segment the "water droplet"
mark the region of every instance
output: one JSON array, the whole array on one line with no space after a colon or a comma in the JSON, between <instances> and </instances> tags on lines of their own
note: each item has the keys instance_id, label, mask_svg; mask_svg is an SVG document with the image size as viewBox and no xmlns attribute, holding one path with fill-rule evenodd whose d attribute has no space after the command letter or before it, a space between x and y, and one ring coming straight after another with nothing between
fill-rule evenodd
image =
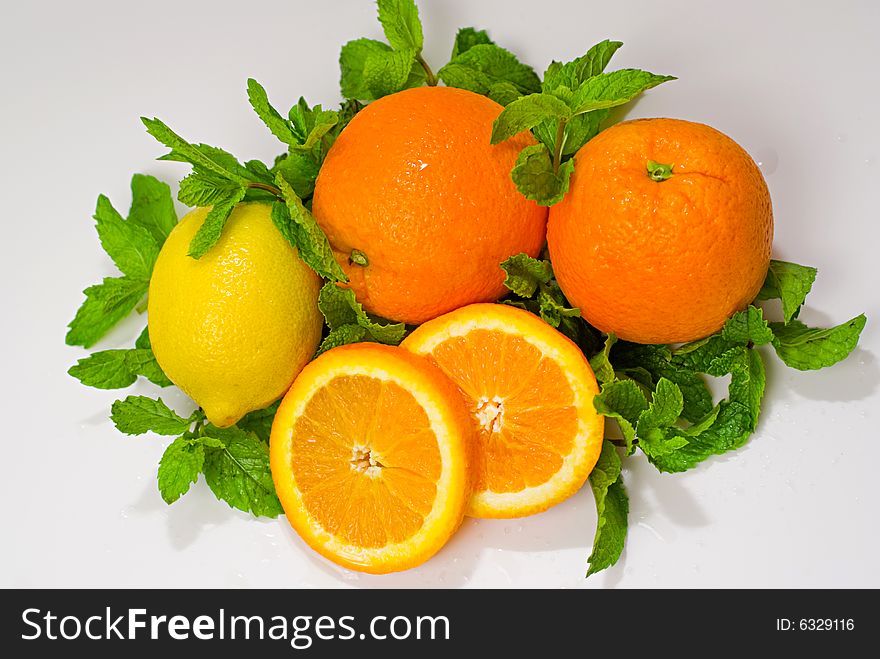
<instances>
[{"instance_id":1,"label":"water droplet","mask_svg":"<svg viewBox=\"0 0 880 659\"><path fill-rule=\"evenodd\" d=\"M756 150L754 154L755 161L765 176L769 176L775 172L778 166L779 162L778 154L774 148L765 147Z\"/></svg>"},{"instance_id":2,"label":"water droplet","mask_svg":"<svg viewBox=\"0 0 880 659\"><path fill-rule=\"evenodd\" d=\"M841 133L836 135L836 141L839 143L844 143L848 140L846 134Z\"/></svg>"},{"instance_id":3,"label":"water droplet","mask_svg":"<svg viewBox=\"0 0 880 659\"><path fill-rule=\"evenodd\" d=\"M505 535L509 535L511 532L511 528L509 527L504 527L504 533Z\"/></svg>"}]
</instances>

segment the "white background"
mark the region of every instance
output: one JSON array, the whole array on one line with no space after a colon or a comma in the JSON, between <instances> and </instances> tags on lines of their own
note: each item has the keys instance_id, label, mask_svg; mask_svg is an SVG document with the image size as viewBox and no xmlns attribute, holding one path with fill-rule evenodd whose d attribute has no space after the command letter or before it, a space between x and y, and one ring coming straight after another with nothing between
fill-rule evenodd
<instances>
[{"instance_id":1,"label":"white background","mask_svg":"<svg viewBox=\"0 0 880 659\"><path fill-rule=\"evenodd\" d=\"M91 219L96 197L103 192L124 212L128 207L130 174L144 171L174 183L186 169L153 159L165 151L145 133L138 116L158 116L191 140L222 146L242 157L268 159L282 150L248 107L244 82L251 75L264 84L277 107L288 108L299 95L333 106L338 100L338 51L345 40L382 36L370 1L270 2L153 0L146 2L5 2L0 21L0 184L2 191L2 435L0 586L314 586L375 587L561 586L568 587L659 586L880 587L880 538L877 509L880 300L877 271L880 134L877 129L880 4L869 2L634 2L421 0L427 58L437 70L447 59L456 27L487 27L496 40L542 71L552 58L570 60L606 36L626 42L611 67L636 66L681 78L652 91L630 109L629 116L672 116L709 123L735 138L760 162L772 194L776 219L775 256L819 267L819 277L801 319L811 324L836 324L864 311L870 318L859 349L845 362L824 372L789 371L768 351L768 388L760 425L747 447L679 476L660 475L637 455L624 470L632 507L627 548L618 566L585 581L583 576L596 521L590 488L543 515L516 521L468 521L443 551L422 567L397 576L369 577L343 571L315 555L294 535L284 519L258 522L216 501L202 482L171 508L162 503L155 485L156 464L168 439L120 436L107 419L110 403L121 394L85 388L65 373L86 351L64 345L65 326L73 316L86 286L115 271L98 244ZM122 324L97 348L130 347L143 319ZM190 403L179 393L162 396L182 411ZM131 392L152 393L150 385L138 384Z\"/></svg>"}]
</instances>

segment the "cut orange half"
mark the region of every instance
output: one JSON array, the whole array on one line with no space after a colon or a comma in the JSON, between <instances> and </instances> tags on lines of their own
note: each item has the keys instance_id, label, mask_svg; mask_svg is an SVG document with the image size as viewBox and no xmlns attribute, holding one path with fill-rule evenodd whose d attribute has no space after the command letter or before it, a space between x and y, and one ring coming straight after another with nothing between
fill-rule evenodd
<instances>
[{"instance_id":1,"label":"cut orange half","mask_svg":"<svg viewBox=\"0 0 880 659\"><path fill-rule=\"evenodd\" d=\"M603 441L604 421L592 405L598 388L593 371L580 349L570 340L535 315L523 310L500 304L471 304L421 325L403 342L402 347L430 358L458 386L467 401L476 431L476 447L473 453L474 492L467 512L470 516L501 518L523 516L540 512L572 495L582 486L597 461Z\"/></svg>"},{"instance_id":2,"label":"cut orange half","mask_svg":"<svg viewBox=\"0 0 880 659\"><path fill-rule=\"evenodd\" d=\"M415 567L436 553L460 525L470 493L468 454L473 429L466 409L456 388L430 361L395 347L362 342L329 350L305 367L282 401L273 424L270 441L271 469L278 495L293 529L315 550L344 567L371 573L384 573Z\"/></svg>"}]
</instances>

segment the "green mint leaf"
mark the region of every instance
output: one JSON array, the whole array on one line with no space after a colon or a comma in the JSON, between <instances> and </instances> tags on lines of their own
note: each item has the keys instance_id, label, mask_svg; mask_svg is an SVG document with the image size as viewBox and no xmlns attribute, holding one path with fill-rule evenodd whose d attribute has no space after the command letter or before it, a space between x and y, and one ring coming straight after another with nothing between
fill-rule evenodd
<instances>
[{"instance_id":1,"label":"green mint leaf","mask_svg":"<svg viewBox=\"0 0 880 659\"><path fill-rule=\"evenodd\" d=\"M346 324L331 330L321 343L316 354L319 355L331 349L339 346L372 340L366 329L356 324Z\"/></svg>"},{"instance_id":2,"label":"green mint leaf","mask_svg":"<svg viewBox=\"0 0 880 659\"><path fill-rule=\"evenodd\" d=\"M416 60L417 52L411 49L382 52L376 52L368 54L365 61L363 72L364 83L372 99L377 99L405 89L412 69Z\"/></svg>"},{"instance_id":3,"label":"green mint leaf","mask_svg":"<svg viewBox=\"0 0 880 659\"><path fill-rule=\"evenodd\" d=\"M544 120L553 119L568 119L571 115L571 110L565 102L549 94L539 93L525 96L509 104L502 112L494 122L491 140L491 144L497 144L539 124Z\"/></svg>"},{"instance_id":4,"label":"green mint leaf","mask_svg":"<svg viewBox=\"0 0 880 659\"><path fill-rule=\"evenodd\" d=\"M561 201L569 189L571 175L574 170L574 160L569 160L561 164L558 170L554 169L551 153L544 144L539 143L524 148L519 154L515 165L511 173L511 177L521 194L527 198L543 206L551 206Z\"/></svg>"},{"instance_id":5,"label":"green mint leaf","mask_svg":"<svg viewBox=\"0 0 880 659\"><path fill-rule=\"evenodd\" d=\"M149 329L146 325L138 337L135 342L135 348L140 349L151 349L151 343L149 335Z\"/></svg>"},{"instance_id":6,"label":"green mint leaf","mask_svg":"<svg viewBox=\"0 0 880 659\"><path fill-rule=\"evenodd\" d=\"M494 44L485 30L477 30L472 27L466 27L458 30L450 59L453 60L459 55L465 52L476 45L485 44Z\"/></svg>"},{"instance_id":7,"label":"green mint leaf","mask_svg":"<svg viewBox=\"0 0 880 659\"><path fill-rule=\"evenodd\" d=\"M140 174L134 174L131 181L132 203L129 211L128 222L136 224L150 231L157 244L161 246L168 235L177 223L177 217L170 188L167 184L152 176Z\"/></svg>"},{"instance_id":8,"label":"green mint leaf","mask_svg":"<svg viewBox=\"0 0 880 659\"><path fill-rule=\"evenodd\" d=\"M544 74L544 80L541 87L544 92L551 93L563 88L569 91L576 89L587 79L603 72L615 52L622 46L622 42L606 40L595 45L584 55L568 63L552 62Z\"/></svg>"},{"instance_id":9,"label":"green mint leaf","mask_svg":"<svg viewBox=\"0 0 880 659\"><path fill-rule=\"evenodd\" d=\"M285 238L298 250L300 258L321 277L335 281L347 281L347 277L335 258L326 236L318 225L313 216L280 173L276 177L276 184L281 191L286 204L274 204L271 217Z\"/></svg>"},{"instance_id":10,"label":"green mint leaf","mask_svg":"<svg viewBox=\"0 0 880 659\"><path fill-rule=\"evenodd\" d=\"M149 230L137 223L124 220L114 208L106 196L99 195L95 213L96 227L102 246L122 273L134 279L149 280L154 264L159 252L159 246Z\"/></svg>"},{"instance_id":11,"label":"green mint leaf","mask_svg":"<svg viewBox=\"0 0 880 659\"><path fill-rule=\"evenodd\" d=\"M540 284L548 284L553 278L553 272L549 261L535 259L523 253L509 257L499 265L506 273L504 284L509 290L522 297L529 298L533 297L537 291Z\"/></svg>"},{"instance_id":12,"label":"green mint leaf","mask_svg":"<svg viewBox=\"0 0 880 659\"><path fill-rule=\"evenodd\" d=\"M649 406L645 395L636 383L631 380L617 380L602 385L600 394L594 397L593 402L594 407L598 413L615 420L618 424L624 437L627 455L633 452L633 444L636 435L635 428L640 416Z\"/></svg>"},{"instance_id":13,"label":"green mint leaf","mask_svg":"<svg viewBox=\"0 0 880 659\"><path fill-rule=\"evenodd\" d=\"M598 461L590 476L590 483L597 509L597 527L591 554L588 560L589 567L586 577L612 566L617 562L624 548L627 531L629 504L621 476L621 459L614 445L610 441L605 441Z\"/></svg>"},{"instance_id":14,"label":"green mint leaf","mask_svg":"<svg viewBox=\"0 0 880 659\"><path fill-rule=\"evenodd\" d=\"M732 355L730 366L731 381L727 398L732 402L740 403L749 410L751 422L748 429L753 432L756 428L766 384L766 376L763 361L759 351L742 347Z\"/></svg>"},{"instance_id":15,"label":"green mint leaf","mask_svg":"<svg viewBox=\"0 0 880 659\"><path fill-rule=\"evenodd\" d=\"M355 293L349 288L340 286L333 282L329 282L324 285L319 293L318 306L325 318L331 333L344 327L354 325L363 328L366 333L356 340L372 340L383 344L396 345L402 341L405 334L405 325L401 323L395 323L379 322L370 317L363 309L362 305L356 301ZM352 338L360 334L350 329L336 336L331 343L335 342L342 338ZM354 341L345 341L349 343Z\"/></svg>"},{"instance_id":16,"label":"green mint leaf","mask_svg":"<svg viewBox=\"0 0 880 659\"><path fill-rule=\"evenodd\" d=\"M681 361L673 361L673 355L669 348L665 346L639 345L621 342L615 354L615 368L626 375L639 378L649 388L653 389L653 383L663 377L676 384L682 392L684 399L683 417L690 422L695 422L702 418L712 410L713 406L711 393L708 389L704 380L692 364L686 364ZM647 380L639 374L642 369L649 374Z\"/></svg>"},{"instance_id":17,"label":"green mint leaf","mask_svg":"<svg viewBox=\"0 0 880 659\"><path fill-rule=\"evenodd\" d=\"M666 378L661 378L657 383L652 399L649 405L639 416L636 428L637 435L641 437L648 429L666 427L673 425L682 413L684 402L682 393L678 386Z\"/></svg>"},{"instance_id":18,"label":"green mint leaf","mask_svg":"<svg viewBox=\"0 0 880 659\"><path fill-rule=\"evenodd\" d=\"M773 338L773 334L766 320L764 320L762 310L750 305L746 310L737 313L728 320L722 328L721 335L724 340L745 345L750 343L756 346L770 343Z\"/></svg>"},{"instance_id":19,"label":"green mint leaf","mask_svg":"<svg viewBox=\"0 0 880 659\"><path fill-rule=\"evenodd\" d=\"M271 186L274 182L274 175L268 166L260 160L250 160L245 162L245 168L257 181Z\"/></svg>"},{"instance_id":20,"label":"green mint leaf","mask_svg":"<svg viewBox=\"0 0 880 659\"><path fill-rule=\"evenodd\" d=\"M778 356L786 365L799 370L815 370L830 366L846 358L857 345L860 335L866 323L866 316L862 314L837 326L826 329L808 327L800 321L792 320L788 323L769 323L774 335L772 342Z\"/></svg>"},{"instance_id":21,"label":"green mint leaf","mask_svg":"<svg viewBox=\"0 0 880 659\"><path fill-rule=\"evenodd\" d=\"M88 357L81 359L68 370L69 375L77 379L84 385L102 389L112 389L128 387L136 381L136 375L131 372L126 363L125 358L128 350L108 350L94 353Z\"/></svg>"},{"instance_id":22,"label":"green mint leaf","mask_svg":"<svg viewBox=\"0 0 880 659\"><path fill-rule=\"evenodd\" d=\"M618 41L612 41L607 39L590 48L586 54L573 61L573 74L575 85L572 86L573 89L589 78L593 77L602 73L606 68L612 57L623 44Z\"/></svg>"},{"instance_id":23,"label":"green mint leaf","mask_svg":"<svg viewBox=\"0 0 880 659\"><path fill-rule=\"evenodd\" d=\"M126 277L119 278L105 278L102 283L88 287L84 292L86 299L69 325L66 341L67 345L79 345L87 348L92 346L111 328L134 309L148 291L148 281Z\"/></svg>"},{"instance_id":24,"label":"green mint leaf","mask_svg":"<svg viewBox=\"0 0 880 659\"><path fill-rule=\"evenodd\" d=\"M147 128L148 133L164 145L172 149L172 153L162 158L186 162L210 172L222 178L244 184L247 179L238 169L243 167L234 168L229 160L232 156L224 151L203 145L195 145L191 144L175 133L160 120L142 117L141 120Z\"/></svg>"},{"instance_id":25,"label":"green mint leaf","mask_svg":"<svg viewBox=\"0 0 880 659\"><path fill-rule=\"evenodd\" d=\"M577 89L573 90L570 102L574 115L615 107L627 103L643 92L664 82L674 80L674 76L663 76L635 69L624 69L617 71L596 75L585 80Z\"/></svg>"},{"instance_id":26,"label":"green mint leaf","mask_svg":"<svg viewBox=\"0 0 880 659\"><path fill-rule=\"evenodd\" d=\"M162 435L180 435L188 431L191 425L197 420L204 416L198 409L186 420L167 407L161 398L155 399L144 396L129 396L123 400L116 400L111 407L111 419L119 431L131 435L136 435L152 432Z\"/></svg>"},{"instance_id":27,"label":"green mint leaf","mask_svg":"<svg viewBox=\"0 0 880 659\"><path fill-rule=\"evenodd\" d=\"M489 98L503 106L507 106L514 101L520 98L522 94L516 86L508 82L493 83L489 88L487 94Z\"/></svg>"},{"instance_id":28,"label":"green mint leaf","mask_svg":"<svg viewBox=\"0 0 880 659\"><path fill-rule=\"evenodd\" d=\"M207 483L217 498L224 501L234 508L260 516L276 517L283 512L275 492L270 470L268 445L255 434L233 427L221 429L210 425L205 428L205 437L222 442L222 447L206 448L203 471Z\"/></svg>"},{"instance_id":29,"label":"green mint leaf","mask_svg":"<svg viewBox=\"0 0 880 659\"><path fill-rule=\"evenodd\" d=\"M339 115L336 111L324 110L320 104L310 108L305 99L301 97L296 105L291 108L289 115L291 123L294 127L296 135L296 142L291 145L294 150L310 151L339 123Z\"/></svg>"},{"instance_id":30,"label":"green mint leaf","mask_svg":"<svg viewBox=\"0 0 880 659\"><path fill-rule=\"evenodd\" d=\"M348 42L342 47L339 60L341 72L340 85L343 98L367 101L375 99L366 84L364 75L367 59L370 55L379 55L391 52L391 48L386 44L375 40L362 38Z\"/></svg>"},{"instance_id":31,"label":"green mint leaf","mask_svg":"<svg viewBox=\"0 0 880 659\"><path fill-rule=\"evenodd\" d=\"M479 43L473 45L453 58L452 61L438 71L438 76L446 85L469 90L482 95L490 95L491 90L499 85L513 86L518 95L537 93L540 89L540 79L531 67L520 62L512 53L492 43Z\"/></svg>"},{"instance_id":32,"label":"green mint leaf","mask_svg":"<svg viewBox=\"0 0 880 659\"><path fill-rule=\"evenodd\" d=\"M290 123L270 103L266 91L255 79L249 78L247 82L247 94L250 103L256 113L274 136L287 145L295 145L299 143L291 128Z\"/></svg>"},{"instance_id":33,"label":"green mint leaf","mask_svg":"<svg viewBox=\"0 0 880 659\"><path fill-rule=\"evenodd\" d=\"M205 448L199 443L183 437L177 437L166 449L160 461L158 471L158 487L163 500L170 505L187 492L192 484L196 482L205 462Z\"/></svg>"},{"instance_id":34,"label":"green mint leaf","mask_svg":"<svg viewBox=\"0 0 880 659\"><path fill-rule=\"evenodd\" d=\"M553 285L542 287L538 294L539 314L542 319L555 328L559 328L564 319L580 318L580 310L566 306L567 302L555 281ZM571 334L565 332L571 338L575 339Z\"/></svg>"},{"instance_id":35,"label":"green mint leaf","mask_svg":"<svg viewBox=\"0 0 880 659\"><path fill-rule=\"evenodd\" d=\"M423 33L417 7L414 0L378 0L378 16L388 43L396 50L413 50L419 53L423 46Z\"/></svg>"},{"instance_id":36,"label":"green mint leaf","mask_svg":"<svg viewBox=\"0 0 880 659\"><path fill-rule=\"evenodd\" d=\"M310 153L297 150L293 150L279 161L275 168L276 174L280 174L291 187L297 196L301 199L305 199L313 195L316 180L320 167L320 162Z\"/></svg>"},{"instance_id":37,"label":"green mint leaf","mask_svg":"<svg viewBox=\"0 0 880 659\"><path fill-rule=\"evenodd\" d=\"M184 205L196 207L211 206L231 197L239 192L242 188L242 184L201 172L192 173L181 180L178 194L178 198Z\"/></svg>"},{"instance_id":38,"label":"green mint leaf","mask_svg":"<svg viewBox=\"0 0 880 659\"><path fill-rule=\"evenodd\" d=\"M280 400L263 409L250 412L237 422L236 426L242 430L256 434L262 441L268 444L275 415L280 404Z\"/></svg>"},{"instance_id":39,"label":"green mint leaf","mask_svg":"<svg viewBox=\"0 0 880 659\"><path fill-rule=\"evenodd\" d=\"M616 379L614 368L610 360L610 353L612 348L617 341L617 339L614 333L609 333L606 338L603 349L592 357L589 361L591 367L599 383L603 384L611 382Z\"/></svg>"},{"instance_id":40,"label":"green mint leaf","mask_svg":"<svg viewBox=\"0 0 880 659\"><path fill-rule=\"evenodd\" d=\"M199 259L216 244L228 219L235 207L244 197L247 191L247 187L243 185L216 201L207 215L203 223L190 242L188 255L194 258Z\"/></svg>"},{"instance_id":41,"label":"green mint leaf","mask_svg":"<svg viewBox=\"0 0 880 659\"><path fill-rule=\"evenodd\" d=\"M159 365L150 347L143 349L135 349L125 351L124 363L129 372L135 376L139 375L144 377L154 384L161 387L166 387L173 384L164 373Z\"/></svg>"},{"instance_id":42,"label":"green mint leaf","mask_svg":"<svg viewBox=\"0 0 880 659\"><path fill-rule=\"evenodd\" d=\"M789 262L775 260L771 260L767 275L762 288L757 297L758 300L778 298L782 300L783 316L786 323L797 317L799 311L811 289L817 273L817 269L812 267L804 266Z\"/></svg>"}]
</instances>

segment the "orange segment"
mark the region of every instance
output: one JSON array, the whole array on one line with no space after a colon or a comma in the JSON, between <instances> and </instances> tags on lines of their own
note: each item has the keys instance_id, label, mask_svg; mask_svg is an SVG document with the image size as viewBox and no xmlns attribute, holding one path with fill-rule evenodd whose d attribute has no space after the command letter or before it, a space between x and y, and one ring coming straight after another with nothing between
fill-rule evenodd
<instances>
[{"instance_id":1,"label":"orange segment","mask_svg":"<svg viewBox=\"0 0 880 659\"><path fill-rule=\"evenodd\" d=\"M473 453L474 491L467 514L479 517L515 517L541 512L576 492L583 484L599 457L604 431L603 417L597 414L591 401L599 391L593 372L582 352L573 342L531 313L505 305L474 303L421 325L403 342L402 347L429 358L458 386L466 400L475 430L476 447Z\"/></svg>"},{"instance_id":2,"label":"orange segment","mask_svg":"<svg viewBox=\"0 0 880 659\"><path fill-rule=\"evenodd\" d=\"M276 489L290 523L309 545L339 565L367 572L384 573L416 566L438 551L461 523L470 492L468 453L472 428L460 394L449 380L427 360L397 348L365 343L331 349L306 367L283 400L274 420L270 444L271 464Z\"/></svg>"}]
</instances>

